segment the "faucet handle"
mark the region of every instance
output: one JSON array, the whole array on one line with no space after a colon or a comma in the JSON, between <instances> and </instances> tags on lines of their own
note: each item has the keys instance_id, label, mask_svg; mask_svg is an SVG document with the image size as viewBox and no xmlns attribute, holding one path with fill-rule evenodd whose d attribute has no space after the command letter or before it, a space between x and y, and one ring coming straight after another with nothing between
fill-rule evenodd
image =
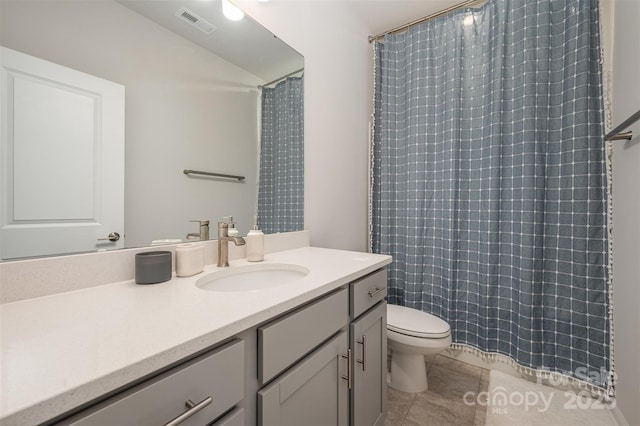
<instances>
[{"instance_id":1,"label":"faucet handle","mask_svg":"<svg viewBox=\"0 0 640 426\"><path fill-rule=\"evenodd\" d=\"M189 222L195 222L199 223L200 226L209 225L209 220L189 220Z\"/></svg>"}]
</instances>

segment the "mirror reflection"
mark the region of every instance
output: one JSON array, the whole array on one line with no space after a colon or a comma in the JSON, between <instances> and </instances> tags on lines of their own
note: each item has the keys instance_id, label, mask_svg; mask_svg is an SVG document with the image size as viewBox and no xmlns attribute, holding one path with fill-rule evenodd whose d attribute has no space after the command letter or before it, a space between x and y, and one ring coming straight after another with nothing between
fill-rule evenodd
<instances>
[{"instance_id":1,"label":"mirror reflection","mask_svg":"<svg viewBox=\"0 0 640 426\"><path fill-rule=\"evenodd\" d=\"M199 236L199 221L210 220L211 239L216 237L216 222L231 215L241 235L246 233L255 223L266 232L302 230L303 192L303 57L247 16L237 22L222 17L220 1L16 1L0 0L0 37L3 87L2 102L2 155L0 233L1 259L8 259L150 245L154 241L181 241ZM184 173L185 169L244 177L240 179ZM106 223L111 214L116 221Z\"/></svg>"}]
</instances>

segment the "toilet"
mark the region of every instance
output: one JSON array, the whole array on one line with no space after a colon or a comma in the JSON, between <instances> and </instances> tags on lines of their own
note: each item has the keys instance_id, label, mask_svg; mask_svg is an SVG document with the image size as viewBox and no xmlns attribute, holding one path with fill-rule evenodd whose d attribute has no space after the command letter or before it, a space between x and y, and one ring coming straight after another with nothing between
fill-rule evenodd
<instances>
[{"instance_id":1,"label":"toilet","mask_svg":"<svg viewBox=\"0 0 640 426\"><path fill-rule=\"evenodd\" d=\"M441 319L425 312L410 308L396 305L387 305L387 341L391 354L391 377L388 386L403 392L424 392L428 387L424 355L436 355L448 348L452 342L449 324Z\"/></svg>"}]
</instances>

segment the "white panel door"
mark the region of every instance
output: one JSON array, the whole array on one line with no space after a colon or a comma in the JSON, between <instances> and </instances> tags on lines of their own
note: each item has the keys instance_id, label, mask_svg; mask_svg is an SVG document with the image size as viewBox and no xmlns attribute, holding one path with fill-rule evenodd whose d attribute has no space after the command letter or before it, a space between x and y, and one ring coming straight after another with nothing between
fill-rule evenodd
<instances>
[{"instance_id":1,"label":"white panel door","mask_svg":"<svg viewBox=\"0 0 640 426\"><path fill-rule=\"evenodd\" d=\"M124 86L0 46L1 97L0 108L0 166L0 258L7 259L119 248L124 247ZM106 238L112 233L120 234L120 238L114 242Z\"/></svg>"}]
</instances>

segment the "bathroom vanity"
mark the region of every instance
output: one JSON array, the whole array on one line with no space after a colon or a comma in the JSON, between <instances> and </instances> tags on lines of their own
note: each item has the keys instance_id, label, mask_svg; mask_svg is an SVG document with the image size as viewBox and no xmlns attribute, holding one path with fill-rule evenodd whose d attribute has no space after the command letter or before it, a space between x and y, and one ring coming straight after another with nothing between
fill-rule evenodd
<instances>
[{"instance_id":1,"label":"bathroom vanity","mask_svg":"<svg viewBox=\"0 0 640 426\"><path fill-rule=\"evenodd\" d=\"M372 425L383 423L386 409L386 266L392 259L388 256L305 247L268 254L261 265L295 265L309 272L290 283L263 289L209 291L200 287L204 276L218 272L218 268L209 265L202 274L142 287L131 280L2 305L2 424L124 425L131 424L251 425L298 424ZM252 266L245 260L235 260L227 270Z\"/></svg>"}]
</instances>

